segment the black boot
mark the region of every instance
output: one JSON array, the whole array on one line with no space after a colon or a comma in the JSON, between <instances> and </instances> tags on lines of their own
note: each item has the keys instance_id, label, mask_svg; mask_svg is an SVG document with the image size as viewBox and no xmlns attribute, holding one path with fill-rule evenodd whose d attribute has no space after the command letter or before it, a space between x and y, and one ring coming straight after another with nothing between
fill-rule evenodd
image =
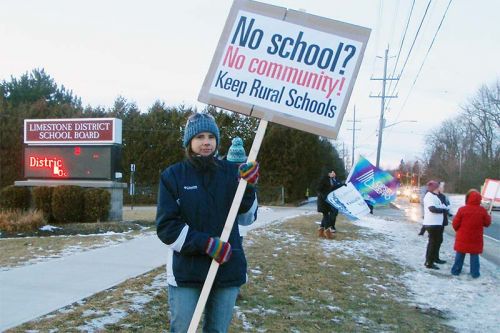
<instances>
[{"instance_id":1,"label":"black boot","mask_svg":"<svg viewBox=\"0 0 500 333\"><path fill-rule=\"evenodd\" d=\"M438 270L441 269L433 263L425 263L425 267L429 269L433 269Z\"/></svg>"},{"instance_id":2,"label":"black boot","mask_svg":"<svg viewBox=\"0 0 500 333\"><path fill-rule=\"evenodd\" d=\"M447 262L444 260L438 259L434 261L435 263L440 264L444 264Z\"/></svg>"}]
</instances>

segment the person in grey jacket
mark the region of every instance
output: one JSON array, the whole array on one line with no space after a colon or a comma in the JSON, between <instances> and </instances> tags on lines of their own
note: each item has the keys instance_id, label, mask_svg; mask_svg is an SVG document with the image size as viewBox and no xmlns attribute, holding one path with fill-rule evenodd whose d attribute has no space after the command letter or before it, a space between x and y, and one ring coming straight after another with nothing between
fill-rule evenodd
<instances>
[{"instance_id":1,"label":"person in grey jacket","mask_svg":"<svg viewBox=\"0 0 500 333\"><path fill-rule=\"evenodd\" d=\"M243 215L250 210L255 200L255 186L259 173L258 162L252 162L239 165L221 160L215 157L220 140L220 133L213 117L207 114L196 113L189 117L185 129L183 143L186 153L186 159L165 169L160 176L156 223L158 237L166 244L167 274L169 309L171 314L170 327L171 332L183 332L187 331L212 260L216 260L220 265L209 297L206 304L203 328L203 332L226 332L232 319L232 313L240 286L246 282L247 265L236 222L231 230L228 242L222 241L218 238L222 231L238 186L239 177L245 179L248 184L238 212Z\"/></svg>"}]
</instances>

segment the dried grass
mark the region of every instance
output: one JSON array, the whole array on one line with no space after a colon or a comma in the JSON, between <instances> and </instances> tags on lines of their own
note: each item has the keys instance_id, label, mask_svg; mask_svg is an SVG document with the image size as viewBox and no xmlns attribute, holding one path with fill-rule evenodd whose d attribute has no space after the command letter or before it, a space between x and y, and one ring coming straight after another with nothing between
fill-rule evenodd
<instances>
[{"instance_id":1,"label":"dried grass","mask_svg":"<svg viewBox=\"0 0 500 333\"><path fill-rule=\"evenodd\" d=\"M46 224L42 212L37 210L31 211L11 210L0 212L0 230L6 232L21 232L32 231L38 229Z\"/></svg>"},{"instance_id":2,"label":"dried grass","mask_svg":"<svg viewBox=\"0 0 500 333\"><path fill-rule=\"evenodd\" d=\"M373 236L341 218L337 225L339 230L334 240L319 240L316 235L318 215L299 218L254 231L245 238L244 245L248 260L249 283L242 288L242 299L238 301L229 332L431 332L453 332L451 328L445 324L443 316L423 311L411 304L407 291L399 278L405 271L389 257L382 255L377 259L362 252L344 253L341 247L325 248L326 242L364 242ZM71 306L15 328L6 332L25 332L29 330L44 332L56 331L73 332L79 331L108 332L168 332L169 317L164 266L102 292Z\"/></svg>"}]
</instances>

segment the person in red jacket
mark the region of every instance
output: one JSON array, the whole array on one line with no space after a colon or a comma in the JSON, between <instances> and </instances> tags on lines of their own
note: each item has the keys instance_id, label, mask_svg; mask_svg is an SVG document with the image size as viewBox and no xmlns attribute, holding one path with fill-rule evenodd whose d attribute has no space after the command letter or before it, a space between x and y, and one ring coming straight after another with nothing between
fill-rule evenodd
<instances>
[{"instance_id":1,"label":"person in red jacket","mask_svg":"<svg viewBox=\"0 0 500 333\"><path fill-rule=\"evenodd\" d=\"M473 278L478 278L480 275L479 271L480 267L479 260L479 255L483 250L483 228L488 227L491 223L491 217L485 208L480 205L482 197L480 193L474 189L470 189L465 197L466 205L460 207L453 221L452 225L456 233L454 248L456 255L454 264L451 270L451 274L457 276L461 273L466 253L470 253L470 273Z\"/></svg>"}]
</instances>

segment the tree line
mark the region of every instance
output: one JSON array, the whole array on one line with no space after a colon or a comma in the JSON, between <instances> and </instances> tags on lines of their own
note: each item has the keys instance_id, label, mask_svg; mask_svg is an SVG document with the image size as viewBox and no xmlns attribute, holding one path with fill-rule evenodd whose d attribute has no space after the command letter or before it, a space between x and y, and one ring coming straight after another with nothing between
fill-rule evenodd
<instances>
[{"instance_id":1,"label":"tree line","mask_svg":"<svg viewBox=\"0 0 500 333\"><path fill-rule=\"evenodd\" d=\"M157 101L144 112L124 97L118 97L110 108L83 106L81 99L70 90L58 85L43 69L35 69L16 78L4 80L0 85L0 187L11 185L17 180L23 179L23 119L74 118L90 118L113 117L122 119L122 149L121 164L123 171L123 182L129 182L130 172L130 164L136 164L135 182L140 185L156 188L160 172L167 166L185 158L182 143L183 130L188 116L194 112L207 112L214 116L221 130L220 155L225 155L234 137L239 136L244 140L245 152L249 152L258 124L257 119L207 106L202 110L181 105L168 107L164 102ZM258 157L262 169L258 187L284 187L285 202L295 202L303 198L307 190L313 195L318 179L332 169L336 170L340 178L345 179L346 173L344 164L337 151L328 139L275 124L269 124Z\"/></svg>"},{"instance_id":2,"label":"tree line","mask_svg":"<svg viewBox=\"0 0 500 333\"><path fill-rule=\"evenodd\" d=\"M424 157L426 178L431 179L439 179L447 182L447 191L463 193L472 188L479 189L486 178L500 179L500 80L490 86L483 85L461 108L461 112L456 116L445 121L438 127L430 132L426 141L426 149Z\"/></svg>"}]
</instances>

